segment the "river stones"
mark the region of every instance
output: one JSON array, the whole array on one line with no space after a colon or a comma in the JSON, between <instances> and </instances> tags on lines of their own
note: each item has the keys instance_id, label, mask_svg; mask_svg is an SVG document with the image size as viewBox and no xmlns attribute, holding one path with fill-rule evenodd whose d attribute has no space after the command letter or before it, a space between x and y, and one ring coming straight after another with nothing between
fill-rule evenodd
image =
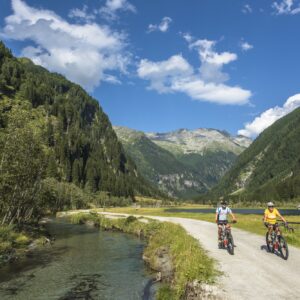
<instances>
[{"instance_id":1,"label":"river stones","mask_svg":"<svg viewBox=\"0 0 300 300\"><path fill-rule=\"evenodd\" d=\"M169 252L169 248L165 246L163 246L156 249L156 250L153 258L149 258L144 255L143 258L145 262L149 263L151 269L152 269L158 272L156 277L156 281L171 282L173 282L172 281L174 277L174 269L171 258Z\"/></svg>"},{"instance_id":2,"label":"river stones","mask_svg":"<svg viewBox=\"0 0 300 300\"><path fill-rule=\"evenodd\" d=\"M183 300L223 300L228 299L225 293L220 287L203 283L197 280L192 281L194 282L190 282L186 285L185 292L185 293L182 299Z\"/></svg>"}]
</instances>

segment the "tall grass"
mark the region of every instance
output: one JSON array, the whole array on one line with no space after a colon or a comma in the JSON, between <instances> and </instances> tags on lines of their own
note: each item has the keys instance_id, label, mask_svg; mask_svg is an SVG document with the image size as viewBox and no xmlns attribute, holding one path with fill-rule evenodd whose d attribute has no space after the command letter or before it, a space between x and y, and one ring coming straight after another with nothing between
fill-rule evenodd
<instances>
[{"instance_id":1,"label":"tall grass","mask_svg":"<svg viewBox=\"0 0 300 300\"><path fill-rule=\"evenodd\" d=\"M12 226L0 226L0 256L8 253L14 248L20 248L29 244L31 240L30 239L25 233L15 231L14 227Z\"/></svg>"}]
</instances>

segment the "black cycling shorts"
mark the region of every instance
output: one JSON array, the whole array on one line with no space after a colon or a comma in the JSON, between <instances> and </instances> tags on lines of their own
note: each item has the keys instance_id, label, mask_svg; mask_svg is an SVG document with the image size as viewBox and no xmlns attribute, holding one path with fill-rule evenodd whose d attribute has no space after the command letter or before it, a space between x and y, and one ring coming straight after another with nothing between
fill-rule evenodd
<instances>
[{"instance_id":1,"label":"black cycling shorts","mask_svg":"<svg viewBox=\"0 0 300 300\"><path fill-rule=\"evenodd\" d=\"M278 228L278 223L273 224L267 223L265 223L265 225L268 229L270 224L271 225L273 226L273 230L276 230L277 226Z\"/></svg>"},{"instance_id":2,"label":"black cycling shorts","mask_svg":"<svg viewBox=\"0 0 300 300\"><path fill-rule=\"evenodd\" d=\"M221 220L218 220L218 223L216 224L220 225L224 225L222 224L227 225L228 224L228 220L223 220L225 221Z\"/></svg>"}]
</instances>

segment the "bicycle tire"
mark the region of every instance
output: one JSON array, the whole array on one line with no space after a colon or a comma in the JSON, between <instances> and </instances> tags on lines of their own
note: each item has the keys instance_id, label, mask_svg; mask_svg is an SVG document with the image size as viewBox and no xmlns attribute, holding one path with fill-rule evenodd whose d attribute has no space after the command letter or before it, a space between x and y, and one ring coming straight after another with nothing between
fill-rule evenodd
<instances>
[{"instance_id":1,"label":"bicycle tire","mask_svg":"<svg viewBox=\"0 0 300 300\"><path fill-rule=\"evenodd\" d=\"M270 253L274 252L273 246L273 242L272 240L270 244L269 237L269 232L267 232L266 235L266 243L268 252L272 252Z\"/></svg>"},{"instance_id":2,"label":"bicycle tire","mask_svg":"<svg viewBox=\"0 0 300 300\"><path fill-rule=\"evenodd\" d=\"M228 240L227 251L230 253L228 254L234 255L234 241L231 233L229 233L228 236Z\"/></svg>"},{"instance_id":3,"label":"bicycle tire","mask_svg":"<svg viewBox=\"0 0 300 300\"><path fill-rule=\"evenodd\" d=\"M279 251L281 255L281 257L285 260L287 260L289 256L289 251L287 243L284 238L285 237L279 236Z\"/></svg>"}]
</instances>

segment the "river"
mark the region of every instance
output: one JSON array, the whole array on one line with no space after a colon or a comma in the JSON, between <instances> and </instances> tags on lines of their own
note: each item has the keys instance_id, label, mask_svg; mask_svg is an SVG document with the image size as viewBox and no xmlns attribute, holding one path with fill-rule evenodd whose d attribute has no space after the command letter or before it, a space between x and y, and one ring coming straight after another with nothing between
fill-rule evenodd
<instances>
[{"instance_id":1,"label":"river","mask_svg":"<svg viewBox=\"0 0 300 300\"><path fill-rule=\"evenodd\" d=\"M54 244L38 251L34 251L29 257L0 269L0 299L18 300L53 299L61 300L78 299L92 299L111 300L126 299L130 300L141 299L154 299L154 287L149 283L151 279L145 268L142 258L143 244L139 239L127 234L101 231L95 228L84 225L73 225L62 219L54 219L46 225L50 234L56 238Z\"/></svg>"}]
</instances>

